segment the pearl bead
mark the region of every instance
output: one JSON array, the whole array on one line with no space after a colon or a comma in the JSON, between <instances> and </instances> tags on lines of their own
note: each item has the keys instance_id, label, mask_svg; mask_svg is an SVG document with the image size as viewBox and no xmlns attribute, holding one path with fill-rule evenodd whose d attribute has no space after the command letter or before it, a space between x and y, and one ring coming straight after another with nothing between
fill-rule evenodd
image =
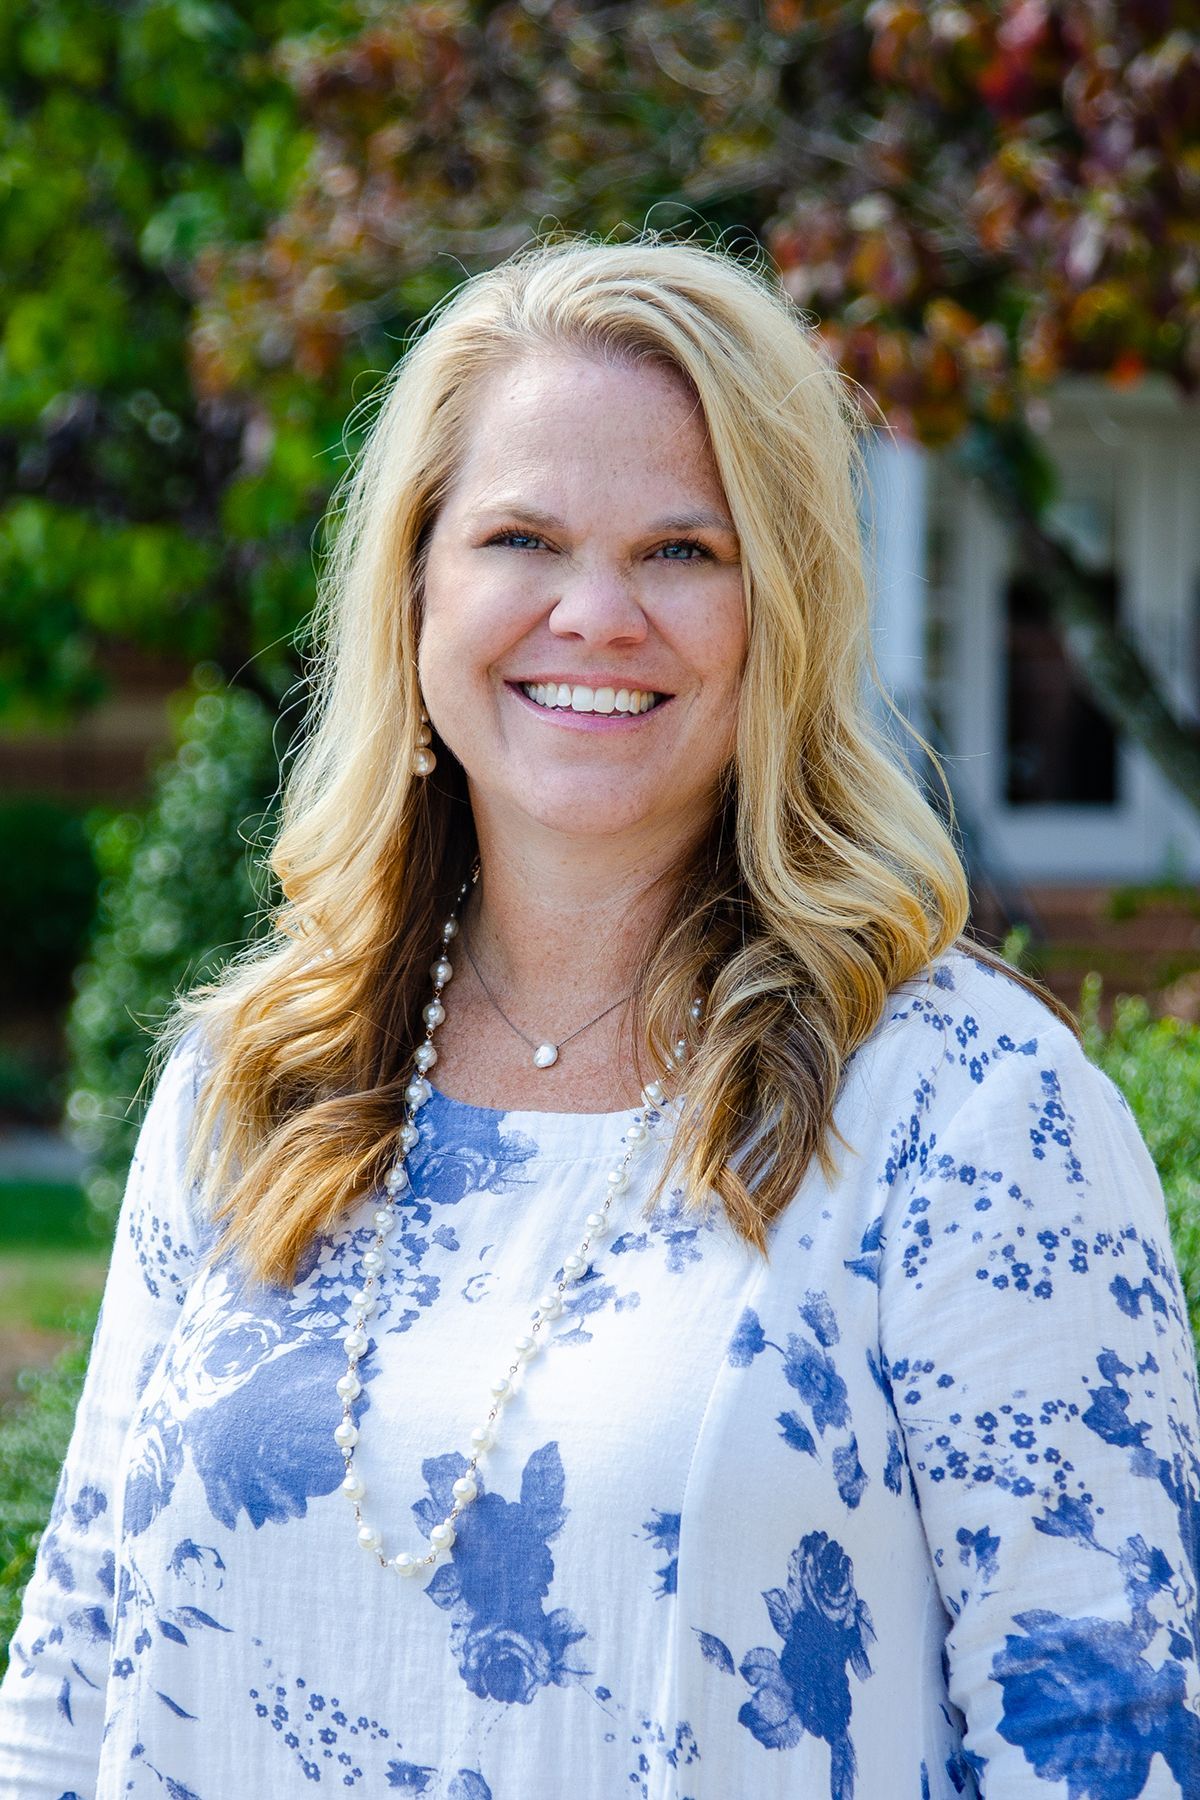
<instances>
[{"instance_id":1,"label":"pearl bead","mask_svg":"<svg viewBox=\"0 0 1200 1800\"><path fill-rule=\"evenodd\" d=\"M691 1016L694 1020L698 1020L702 1017L703 1011L703 1001L699 998L694 998L690 1004L689 1011Z\"/></svg>"},{"instance_id":2,"label":"pearl bead","mask_svg":"<svg viewBox=\"0 0 1200 1800\"><path fill-rule=\"evenodd\" d=\"M409 1177L407 1171L403 1165L398 1163L389 1168L385 1176L384 1183L385 1189L390 1193L396 1193L404 1191L409 1186Z\"/></svg>"},{"instance_id":3,"label":"pearl bead","mask_svg":"<svg viewBox=\"0 0 1200 1800\"><path fill-rule=\"evenodd\" d=\"M485 1450L491 1448L494 1442L494 1435L492 1429L485 1425L474 1427L470 1434L470 1442L474 1450Z\"/></svg>"},{"instance_id":4,"label":"pearl bead","mask_svg":"<svg viewBox=\"0 0 1200 1800\"><path fill-rule=\"evenodd\" d=\"M417 1560L410 1553L402 1552L395 1556L391 1565L399 1576L410 1577L415 1574L419 1565Z\"/></svg>"},{"instance_id":5,"label":"pearl bead","mask_svg":"<svg viewBox=\"0 0 1200 1800\"><path fill-rule=\"evenodd\" d=\"M453 966L447 958L439 957L433 964L431 968L431 976L435 984L439 986L445 986L453 977Z\"/></svg>"},{"instance_id":6,"label":"pearl bead","mask_svg":"<svg viewBox=\"0 0 1200 1800\"><path fill-rule=\"evenodd\" d=\"M538 1045L533 1056L533 1062L537 1068L547 1068L554 1065L558 1059L559 1051L557 1046L548 1041Z\"/></svg>"},{"instance_id":7,"label":"pearl bead","mask_svg":"<svg viewBox=\"0 0 1200 1800\"><path fill-rule=\"evenodd\" d=\"M377 1274L383 1269L385 1261L383 1254L377 1249L372 1248L367 1250L361 1258L361 1266L366 1273Z\"/></svg>"},{"instance_id":8,"label":"pearl bead","mask_svg":"<svg viewBox=\"0 0 1200 1800\"><path fill-rule=\"evenodd\" d=\"M508 1377L500 1376L490 1384L490 1392L495 1399L503 1401L509 1398L512 1393L512 1385Z\"/></svg>"},{"instance_id":9,"label":"pearl bead","mask_svg":"<svg viewBox=\"0 0 1200 1800\"><path fill-rule=\"evenodd\" d=\"M514 1350L517 1356L522 1362L530 1360L537 1354L540 1347L538 1339L530 1334L521 1334L514 1341Z\"/></svg>"},{"instance_id":10,"label":"pearl bead","mask_svg":"<svg viewBox=\"0 0 1200 1800\"><path fill-rule=\"evenodd\" d=\"M365 1332L356 1325L344 1336L343 1343L348 1356L358 1358L366 1350L368 1340Z\"/></svg>"},{"instance_id":11,"label":"pearl bead","mask_svg":"<svg viewBox=\"0 0 1200 1800\"><path fill-rule=\"evenodd\" d=\"M458 934L459 926L457 919L452 917L446 920L442 928L442 933L443 941L448 943Z\"/></svg>"},{"instance_id":12,"label":"pearl bead","mask_svg":"<svg viewBox=\"0 0 1200 1800\"><path fill-rule=\"evenodd\" d=\"M357 1428L352 1421L343 1419L336 1428L333 1435L337 1446L343 1450L353 1448L357 1442L359 1434Z\"/></svg>"},{"instance_id":13,"label":"pearl bead","mask_svg":"<svg viewBox=\"0 0 1200 1800\"><path fill-rule=\"evenodd\" d=\"M555 1292L551 1291L543 1295L538 1302L538 1312L548 1320L556 1319L561 1315L564 1309L563 1299Z\"/></svg>"},{"instance_id":14,"label":"pearl bead","mask_svg":"<svg viewBox=\"0 0 1200 1800\"><path fill-rule=\"evenodd\" d=\"M417 745L422 747L427 746L432 742L432 734L428 723L423 721L417 728L415 739Z\"/></svg>"},{"instance_id":15,"label":"pearl bead","mask_svg":"<svg viewBox=\"0 0 1200 1800\"><path fill-rule=\"evenodd\" d=\"M425 1024L434 1030L443 1023L446 1016L445 1009L440 1002L435 1000L426 1005L423 1011L423 1017Z\"/></svg>"},{"instance_id":16,"label":"pearl bead","mask_svg":"<svg viewBox=\"0 0 1200 1800\"><path fill-rule=\"evenodd\" d=\"M657 1109L663 1105L665 1100L664 1090L659 1082L653 1081L645 1085L642 1096L647 1105Z\"/></svg>"},{"instance_id":17,"label":"pearl bead","mask_svg":"<svg viewBox=\"0 0 1200 1800\"><path fill-rule=\"evenodd\" d=\"M422 1043L414 1054L414 1061L420 1070L425 1071L433 1067L438 1059L438 1053L431 1043Z\"/></svg>"},{"instance_id":18,"label":"pearl bead","mask_svg":"<svg viewBox=\"0 0 1200 1800\"><path fill-rule=\"evenodd\" d=\"M429 1083L419 1077L409 1083L405 1090L405 1099L408 1105L415 1111L424 1106L431 1096L432 1091Z\"/></svg>"},{"instance_id":19,"label":"pearl bead","mask_svg":"<svg viewBox=\"0 0 1200 1800\"><path fill-rule=\"evenodd\" d=\"M452 1494L461 1505L468 1505L477 1498L478 1488L473 1480L465 1476L457 1479L452 1485Z\"/></svg>"},{"instance_id":20,"label":"pearl bead","mask_svg":"<svg viewBox=\"0 0 1200 1800\"><path fill-rule=\"evenodd\" d=\"M378 1303L378 1294L365 1289L355 1295L353 1299L353 1305L355 1309L364 1319L373 1315L377 1309Z\"/></svg>"},{"instance_id":21,"label":"pearl bead","mask_svg":"<svg viewBox=\"0 0 1200 1800\"><path fill-rule=\"evenodd\" d=\"M592 1212L587 1215L585 1224L590 1235L595 1236L605 1235L609 1228L609 1219L603 1212Z\"/></svg>"},{"instance_id":22,"label":"pearl bead","mask_svg":"<svg viewBox=\"0 0 1200 1800\"><path fill-rule=\"evenodd\" d=\"M440 1550L449 1548L455 1543L456 1533L454 1526L448 1521L442 1521L430 1530L430 1543L433 1548Z\"/></svg>"},{"instance_id":23,"label":"pearl bead","mask_svg":"<svg viewBox=\"0 0 1200 1800\"><path fill-rule=\"evenodd\" d=\"M361 1547L369 1551L378 1551L381 1546L382 1539L380 1530L376 1527L364 1523L359 1526L357 1533L358 1541Z\"/></svg>"},{"instance_id":24,"label":"pearl bead","mask_svg":"<svg viewBox=\"0 0 1200 1800\"><path fill-rule=\"evenodd\" d=\"M563 1274L566 1280L573 1282L579 1280L588 1266L586 1258L576 1253L571 1253L564 1258L563 1265Z\"/></svg>"},{"instance_id":25,"label":"pearl bead","mask_svg":"<svg viewBox=\"0 0 1200 1800\"><path fill-rule=\"evenodd\" d=\"M411 768L413 773L420 776L426 776L431 773L436 766L436 757L428 748L421 746L414 750L411 760Z\"/></svg>"},{"instance_id":26,"label":"pearl bead","mask_svg":"<svg viewBox=\"0 0 1200 1800\"><path fill-rule=\"evenodd\" d=\"M362 1393L362 1385L356 1374L352 1372L348 1372L339 1378L336 1384L336 1390L340 1398L344 1400L354 1400Z\"/></svg>"},{"instance_id":27,"label":"pearl bead","mask_svg":"<svg viewBox=\"0 0 1200 1800\"><path fill-rule=\"evenodd\" d=\"M372 1215L375 1228L380 1235L386 1237L396 1228L397 1220L394 1209L385 1206L376 1209Z\"/></svg>"},{"instance_id":28,"label":"pearl bead","mask_svg":"<svg viewBox=\"0 0 1200 1800\"><path fill-rule=\"evenodd\" d=\"M676 1041L674 1048L677 1061L681 1063L685 1060L688 1052L687 1039L681 1038Z\"/></svg>"},{"instance_id":29,"label":"pearl bead","mask_svg":"<svg viewBox=\"0 0 1200 1800\"><path fill-rule=\"evenodd\" d=\"M400 1129L398 1134L399 1140L405 1150L411 1150L419 1141L419 1132L415 1126L407 1122Z\"/></svg>"},{"instance_id":30,"label":"pearl bead","mask_svg":"<svg viewBox=\"0 0 1200 1800\"><path fill-rule=\"evenodd\" d=\"M624 1169L618 1168L608 1172L606 1179L611 1192L617 1194L624 1192L629 1184L629 1178L627 1173Z\"/></svg>"},{"instance_id":31,"label":"pearl bead","mask_svg":"<svg viewBox=\"0 0 1200 1800\"><path fill-rule=\"evenodd\" d=\"M361 1501L365 1496L365 1485L357 1473L352 1471L347 1473L341 1484L341 1492L350 1500L356 1502Z\"/></svg>"},{"instance_id":32,"label":"pearl bead","mask_svg":"<svg viewBox=\"0 0 1200 1800\"><path fill-rule=\"evenodd\" d=\"M625 1134L627 1143L632 1144L641 1144L647 1141L649 1135L647 1127L643 1122L635 1120L628 1126Z\"/></svg>"}]
</instances>

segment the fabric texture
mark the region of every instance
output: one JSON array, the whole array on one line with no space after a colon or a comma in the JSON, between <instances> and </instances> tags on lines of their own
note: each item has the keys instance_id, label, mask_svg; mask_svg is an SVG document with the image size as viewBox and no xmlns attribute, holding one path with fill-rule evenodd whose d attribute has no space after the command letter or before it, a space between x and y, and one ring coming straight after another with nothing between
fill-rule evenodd
<instances>
[{"instance_id":1,"label":"fabric texture","mask_svg":"<svg viewBox=\"0 0 1200 1800\"><path fill-rule=\"evenodd\" d=\"M345 1333L374 1201L365 1195L336 1235L315 1245L293 1289L262 1289L220 1264L179 1176L200 1067L194 1040L180 1046L160 1081L137 1147L79 1415L0 1699L0 1794L27 1800L272 1800L317 1789L463 1800L901 1800L969 1795L1085 1800L1200 1794L1197 1586L1200 1438L1194 1355L1157 1177L1124 1101L1059 1023L1018 984L957 952L893 995L882 1023L849 1063L835 1116L848 1146L831 1181L814 1169L774 1227L767 1261L670 1191L645 1218L652 1150L547 1346L523 1375L454 1546L431 1580L404 1581L358 1547L334 1438ZM488 1111L434 1093L364 1362L357 1464L386 1549L423 1552L512 1343L597 1202L632 1116Z\"/></svg>"}]
</instances>

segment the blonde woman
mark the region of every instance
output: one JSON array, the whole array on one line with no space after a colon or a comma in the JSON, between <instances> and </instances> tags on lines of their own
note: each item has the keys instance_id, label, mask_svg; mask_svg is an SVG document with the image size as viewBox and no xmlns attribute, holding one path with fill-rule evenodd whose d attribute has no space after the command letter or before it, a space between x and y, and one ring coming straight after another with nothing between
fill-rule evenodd
<instances>
[{"instance_id":1,"label":"blonde woman","mask_svg":"<svg viewBox=\"0 0 1200 1800\"><path fill-rule=\"evenodd\" d=\"M1037 993L962 939L968 895L951 841L869 721L867 607L855 506L855 423L843 388L773 282L715 251L648 240L544 244L464 286L406 355L339 504L310 734L292 772L273 864L284 897L273 936L184 1006L134 1161L86 1391L13 1654L0 1722L0 1788L25 1800L269 1800L317 1788L478 1800L844 1800L1026 1794L1108 1800L1199 1792L1195 1535L1200 1443L1192 1347L1154 1171L1123 1102Z\"/></svg>"}]
</instances>

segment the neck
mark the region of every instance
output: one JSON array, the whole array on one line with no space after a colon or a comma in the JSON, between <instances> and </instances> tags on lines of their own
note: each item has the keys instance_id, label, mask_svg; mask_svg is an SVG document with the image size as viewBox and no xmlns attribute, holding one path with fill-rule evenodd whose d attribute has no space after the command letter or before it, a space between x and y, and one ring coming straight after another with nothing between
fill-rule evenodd
<instances>
[{"instance_id":1,"label":"neck","mask_svg":"<svg viewBox=\"0 0 1200 1800\"><path fill-rule=\"evenodd\" d=\"M671 875L695 836L686 834L652 844L622 840L522 843L518 846L477 813L481 874L465 920L473 952L490 978L501 985L509 1000L537 997L532 1014L546 1016L548 999L601 1002L619 997L631 987L647 945L668 917L677 886Z\"/></svg>"}]
</instances>

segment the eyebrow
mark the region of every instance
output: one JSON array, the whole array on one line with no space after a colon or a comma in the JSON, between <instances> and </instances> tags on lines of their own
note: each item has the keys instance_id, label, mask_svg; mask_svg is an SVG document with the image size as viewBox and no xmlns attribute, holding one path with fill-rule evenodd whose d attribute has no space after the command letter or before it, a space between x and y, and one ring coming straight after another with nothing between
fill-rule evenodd
<instances>
[{"instance_id":1,"label":"eyebrow","mask_svg":"<svg viewBox=\"0 0 1200 1800\"><path fill-rule=\"evenodd\" d=\"M708 529L723 532L736 538L736 530L731 520L724 514L712 509L700 508L693 511L667 516L651 523L647 528L647 535L689 532ZM477 508L471 516L471 523L475 524L494 514L508 514L546 531L561 531L567 528L564 520L517 501L502 498Z\"/></svg>"}]
</instances>

